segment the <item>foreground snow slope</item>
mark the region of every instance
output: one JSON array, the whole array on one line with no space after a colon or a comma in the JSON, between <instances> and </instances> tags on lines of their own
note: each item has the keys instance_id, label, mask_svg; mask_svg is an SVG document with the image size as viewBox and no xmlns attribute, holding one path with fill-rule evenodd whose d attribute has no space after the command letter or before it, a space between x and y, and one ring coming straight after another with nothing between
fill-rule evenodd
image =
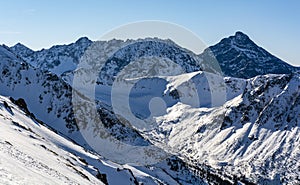
<instances>
[{"instance_id":1,"label":"foreground snow slope","mask_svg":"<svg viewBox=\"0 0 300 185\"><path fill-rule=\"evenodd\" d=\"M19 106L13 104L9 98L0 96L0 184L108 184L112 185L127 184L196 184L205 184L204 182L192 176L186 172L186 178L183 174L172 171L166 162L162 162L155 167L135 167L128 165L119 165L104 159L100 156L85 149L53 131L41 122L22 110ZM185 182L185 178L190 180Z\"/></svg>"},{"instance_id":2,"label":"foreground snow slope","mask_svg":"<svg viewBox=\"0 0 300 185\"><path fill-rule=\"evenodd\" d=\"M11 103L9 99L1 96L0 99L0 172L0 183L3 184L76 184L102 184L107 182L110 184L132 184L136 181L155 184L156 179L130 166L125 167L102 160L100 156L88 152L79 146L50 130L45 126L29 117L15 105ZM134 169L134 171L127 169L128 167Z\"/></svg>"},{"instance_id":3,"label":"foreground snow slope","mask_svg":"<svg viewBox=\"0 0 300 185\"><path fill-rule=\"evenodd\" d=\"M0 180L1 184L5 183L18 184L45 184L49 183L58 184L93 184L98 183L103 184L95 176L97 172L96 168L85 166L78 154L89 158L96 157L86 152L80 147L74 144L62 137L57 135L46 127L35 121L30 118L16 106L12 104L8 98L0 97L0 151L1 159L0 164L1 168L0 173ZM94 170L94 176L92 173Z\"/></svg>"}]
</instances>

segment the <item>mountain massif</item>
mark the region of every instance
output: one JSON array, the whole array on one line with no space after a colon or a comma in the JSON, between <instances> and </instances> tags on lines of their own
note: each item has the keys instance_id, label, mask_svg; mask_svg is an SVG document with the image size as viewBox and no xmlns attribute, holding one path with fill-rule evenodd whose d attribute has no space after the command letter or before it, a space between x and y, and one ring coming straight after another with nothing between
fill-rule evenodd
<instances>
[{"instance_id":1,"label":"mountain massif","mask_svg":"<svg viewBox=\"0 0 300 185\"><path fill-rule=\"evenodd\" d=\"M0 140L1 157L6 160L0 160L0 182L6 183L9 176L13 182L23 184L49 181L60 184L152 184L300 184L300 72L299 67L295 67L279 59L254 43L248 36L238 31L234 36L222 39L219 43L206 49L203 53L197 55L171 41L154 38L131 40L92 41L84 37L69 45L60 45L38 51L34 51L19 43L12 47L0 46L0 122L2 134ZM132 164L112 159L127 153L119 154L116 146L115 153L106 153L93 147L86 139L81 130L84 126L80 124L85 117L100 124L110 136L135 149L145 147L154 146L168 152L167 156L159 161L143 165ZM90 72L97 68L95 79L82 79L95 86L92 90L93 96L82 94L87 89L76 86L76 76L87 70L83 64L87 59ZM140 128L137 119L156 124L153 126ZM86 105L74 108L74 94L81 95L76 97ZM97 139L99 125L95 125L91 134ZM104 60L105 64L98 63L104 58L98 57L116 50ZM147 161L147 156L134 156L136 161ZM89 115L91 106L94 106L98 116ZM154 100L165 102L156 107L151 107ZM119 82L131 88L116 87ZM128 99L130 113L125 105ZM29 179L37 175L45 177ZM164 107L159 112L154 111L160 107ZM95 50L95 55L89 54ZM12 166L17 167L14 171Z\"/></svg>"}]
</instances>

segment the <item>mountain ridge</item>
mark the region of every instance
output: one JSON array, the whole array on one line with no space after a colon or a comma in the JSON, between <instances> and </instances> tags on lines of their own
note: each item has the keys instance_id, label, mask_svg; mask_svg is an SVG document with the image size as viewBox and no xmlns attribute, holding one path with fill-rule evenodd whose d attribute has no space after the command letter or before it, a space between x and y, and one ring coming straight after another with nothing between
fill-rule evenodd
<instances>
[{"instance_id":1,"label":"mountain ridge","mask_svg":"<svg viewBox=\"0 0 300 185\"><path fill-rule=\"evenodd\" d=\"M271 74L288 74L300 70L300 67L296 67L281 60L253 42L248 35L238 30L235 35L224 38L216 44L205 49L202 53L198 55L200 61L202 61L202 66L206 64L217 60L220 66L224 76L228 76L242 78L250 78L258 75ZM68 75L68 72L75 69L80 59L84 52L94 41L89 40L87 37L81 37L74 43L62 45L55 45L48 49L44 49L37 51L33 51L29 48L21 44L10 47L14 53L33 65L53 72L58 75ZM171 45L176 44L165 40L153 38L152 41L165 42ZM140 43L148 39L140 39L136 41ZM120 40L122 42L128 43L133 42L130 40L124 41ZM183 50L185 49L179 46L175 46ZM60 65L62 67L56 67ZM211 70L209 67L207 70Z\"/></svg>"}]
</instances>

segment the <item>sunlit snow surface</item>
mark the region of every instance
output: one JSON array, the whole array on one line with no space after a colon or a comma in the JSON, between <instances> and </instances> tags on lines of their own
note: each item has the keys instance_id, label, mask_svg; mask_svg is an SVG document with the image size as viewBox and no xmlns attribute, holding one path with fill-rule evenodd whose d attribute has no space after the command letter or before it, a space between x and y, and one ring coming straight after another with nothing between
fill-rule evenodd
<instances>
[{"instance_id":1,"label":"sunlit snow surface","mask_svg":"<svg viewBox=\"0 0 300 185\"><path fill-rule=\"evenodd\" d=\"M96 177L98 173L105 174L108 183L117 185L122 184L133 184L135 180L140 183L149 184L158 184L162 182L158 178L172 184L177 183L174 179L159 169L152 169L143 168L147 173L128 165L122 166L105 160L98 155L88 152L84 149L52 131L30 118L16 106L10 102L8 98L0 96L0 184L104 184Z\"/></svg>"}]
</instances>

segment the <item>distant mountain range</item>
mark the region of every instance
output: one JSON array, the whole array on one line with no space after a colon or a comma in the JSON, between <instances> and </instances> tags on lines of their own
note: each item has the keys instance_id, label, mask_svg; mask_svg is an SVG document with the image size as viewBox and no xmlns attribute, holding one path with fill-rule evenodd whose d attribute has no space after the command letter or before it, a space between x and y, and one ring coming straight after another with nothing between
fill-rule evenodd
<instances>
[{"instance_id":1,"label":"distant mountain range","mask_svg":"<svg viewBox=\"0 0 300 185\"><path fill-rule=\"evenodd\" d=\"M225 38L215 45L208 48L202 53L197 56L192 53L187 51L174 43L174 48L164 48L162 40L157 39L158 43L154 41L156 39L141 41L135 44L137 46L129 46L134 48L128 48L128 50L144 50L148 47L152 49L145 52L144 55L153 55L155 51L157 56L161 53L169 53L170 57L175 54L187 53L183 57L176 57L186 61L183 64L189 72L201 70L199 63L197 61L205 60L206 61L210 61L212 56L216 58L220 66L224 76L227 76L241 78L250 78L258 75L271 74L289 74L294 72L300 70L300 67L295 67L281 60L255 44L247 35L241 32L236 32L236 35ZM27 47L19 43L9 48L15 54L34 66L43 69L48 70L60 76L75 69L80 59L84 52L93 42L86 37L82 37L74 43L67 45L60 45L54 46L48 49L43 49L39 51L34 51ZM124 53L127 55L134 55L134 51ZM128 56L121 56L117 59L123 59ZM165 47L170 47L170 44L166 44Z\"/></svg>"},{"instance_id":2,"label":"distant mountain range","mask_svg":"<svg viewBox=\"0 0 300 185\"><path fill-rule=\"evenodd\" d=\"M72 168L74 173L67 173L75 183L78 173L86 184L100 183L117 184L121 182L125 184L271 184L299 184L300 164L300 69L282 61L255 44L248 36L238 31L234 36L223 39L217 44L206 49L199 56L171 41L153 38L134 40L92 41L84 37L68 45L60 45L38 51L34 51L19 43L12 47L0 46L0 122L4 124L3 128L17 135L13 128L17 128L26 134L32 131L31 136L23 136L13 141L0 139L0 150L7 153L23 150L21 147L12 148L8 143L18 147L23 139L31 143L30 137L47 138L41 141L46 155L52 158L55 151L60 160L65 154L71 156L63 159L65 165L62 170ZM158 163L139 167L132 165L114 163L104 158L100 153L96 154L84 139L79 130L78 119L74 114L71 94L78 91L73 84L74 74L81 69L79 63L91 47L100 48L106 44L108 50L117 47L121 48L109 58L100 72L95 84L95 104L100 119L108 133L120 141L135 146L158 146L168 149L172 155ZM121 74L127 83L135 84L131 92L131 109L136 117L144 119L150 114L149 105L152 98L159 97L165 101L168 111L154 117L157 127L142 132L134 127L119 120L132 121L124 115L115 115L111 100L112 86L118 75L130 62L143 57L148 58L142 64L142 68L155 73L165 74L157 78L138 76L140 72L132 68L129 74ZM0 171L0 180L13 171L6 161L4 172ZM171 66L164 59L154 65L151 57L161 57L172 61L177 65ZM219 105L213 105L218 96L222 96L224 102ZM84 96L80 96L89 106L92 100ZM37 155L24 150L25 156L38 157ZM80 112L88 112L89 107L81 106ZM37 122L46 126L44 127L31 126ZM44 172L53 177L53 169ZM192 81L194 88L185 89ZM19 123L11 126L9 119ZM215 95L213 93L221 89L223 93ZM200 99L188 99L195 94ZM67 177L59 174L61 182ZM82 146L86 152L74 148ZM47 139L51 136L61 139ZM221 70L215 64L216 59ZM29 161L23 160L25 166ZM94 67L99 67L96 61ZM55 132L49 134L49 129ZM38 165L38 159L33 163ZM70 145L67 140L73 141ZM59 147L54 149L53 144ZM12 160L18 157L14 155Z\"/></svg>"}]
</instances>

